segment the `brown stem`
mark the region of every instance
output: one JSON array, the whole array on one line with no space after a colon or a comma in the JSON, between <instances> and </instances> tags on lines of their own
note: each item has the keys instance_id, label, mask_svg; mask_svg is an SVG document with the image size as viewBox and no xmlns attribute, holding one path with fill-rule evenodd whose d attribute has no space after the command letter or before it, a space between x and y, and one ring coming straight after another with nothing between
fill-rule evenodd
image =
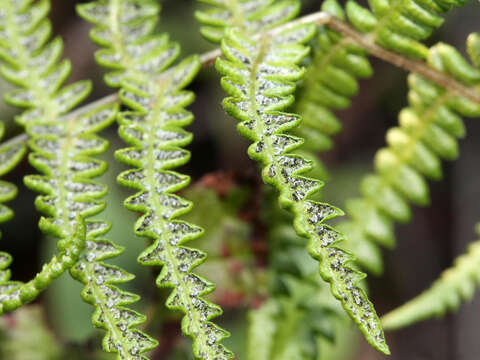
<instances>
[{"instance_id":1,"label":"brown stem","mask_svg":"<svg viewBox=\"0 0 480 360\"><path fill-rule=\"evenodd\" d=\"M420 75L425 78L432 81L456 94L463 96L476 103L480 103L480 93L474 88L466 86L446 74L431 67L423 61L412 59L387 50L373 42L372 39L358 32L344 22L332 16L327 25L352 40L373 55L396 66Z\"/></svg>"}]
</instances>

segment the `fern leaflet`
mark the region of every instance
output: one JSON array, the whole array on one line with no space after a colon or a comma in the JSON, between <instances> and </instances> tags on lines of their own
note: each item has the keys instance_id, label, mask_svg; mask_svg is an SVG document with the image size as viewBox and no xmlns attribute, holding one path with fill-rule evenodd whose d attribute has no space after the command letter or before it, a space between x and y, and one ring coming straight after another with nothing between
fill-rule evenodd
<instances>
[{"instance_id":1,"label":"fern leaflet","mask_svg":"<svg viewBox=\"0 0 480 360\"><path fill-rule=\"evenodd\" d=\"M248 156L264 164L263 177L264 181L276 187L280 192L280 204L291 210L295 216L295 227L299 234L309 239L309 251L312 256L321 262L320 273L325 280L330 282L333 295L342 302L343 306L360 328L370 343L382 352L389 353L378 318L372 305L363 291L355 284L365 275L350 267L351 255L337 247L336 243L342 239L342 235L323 222L340 215L341 211L329 205L308 200L308 196L317 191L323 184L319 181L299 175L312 167L302 157L288 153L302 144L302 139L284 134L284 132L297 126L301 119L298 115L281 112L293 102L292 92L296 89L293 81L300 80L304 71L295 65L309 52L303 44L314 36L316 28L312 25L298 25L290 28L272 37L263 36L259 41L251 41L239 30L231 29L222 43L222 52L227 60L217 59L217 68L222 75L222 86L231 97L225 99L223 104L226 111L241 122L238 126L240 133L255 143L249 147Z\"/></svg>"},{"instance_id":2,"label":"fern leaflet","mask_svg":"<svg viewBox=\"0 0 480 360\"><path fill-rule=\"evenodd\" d=\"M330 150L332 143L330 136L340 131L340 124L332 111L349 107L351 97L358 92L358 78L370 77L373 71L367 58L367 53L347 38L324 26L319 29L319 36L313 47L313 56L304 80L300 85L296 96L297 100L293 110L302 116L305 120L293 133L305 139L305 153L309 158L316 159L309 152ZM452 7L443 1L369 1L375 16L352 1L347 2L347 16L358 29L365 32L375 41L389 49L402 53L419 57L424 56L426 48L418 40L425 40L434 29L440 26L443 21L439 15ZM367 243L361 251L371 259L364 264L369 271L376 273L381 272L381 259L379 251ZM342 8L336 0L327 0L322 3L322 10L331 14L342 20L346 17ZM462 2L455 2L454 5L459 6Z\"/></svg>"},{"instance_id":3,"label":"fern leaflet","mask_svg":"<svg viewBox=\"0 0 480 360\"><path fill-rule=\"evenodd\" d=\"M388 147L378 151L375 158L376 173L365 177L361 184L362 198L350 200L346 204L347 212L353 220L341 225L354 252L367 244L371 247L376 242L391 248L394 244L393 221L408 222L411 216L409 202L422 206L429 204L428 187L425 178L438 179L442 177L441 159L454 160L458 155L458 146L456 138L461 138L466 134L461 116L472 117L480 117L480 105L436 85L416 74L410 74L409 79L410 92L408 97L410 105L401 111L399 117L399 126L388 130L386 137ZM469 65L453 47L440 43L429 50L428 63L433 67L450 75L467 86L480 85L480 71ZM363 256L366 252L358 251L359 263L363 266L368 266L371 256ZM471 40L477 35L471 35Z\"/></svg>"},{"instance_id":4,"label":"fern leaflet","mask_svg":"<svg viewBox=\"0 0 480 360\"><path fill-rule=\"evenodd\" d=\"M350 40L325 27L320 29L318 40L314 47L314 56L303 82L299 88L295 111L307 120L296 130L296 134L305 138L307 150L320 151L328 149L332 144L328 136L339 130L338 121L330 110L347 108L350 104L350 97L358 93L358 83L356 78L367 77L372 73L365 51L353 44ZM374 1L369 2L375 14L374 15L350 0L347 4L347 15L357 28L365 32L381 45L398 52L425 58L425 46L418 41L426 39L434 29L442 24L441 14L452 7L441 1L428 2ZM380 274L383 266L380 252L376 245L368 241L368 236L356 226L349 224L342 224L341 228L356 245L354 251L363 267L373 273ZM384 231L383 235L375 234L383 245L392 246L393 234L382 215L372 211L371 207L355 202L348 202L347 213L353 216L357 222L363 223L370 233ZM322 9L344 21L346 15L336 0L327 0L322 5ZM390 198L385 202L390 203L396 200L395 193L381 194ZM460 6L462 2L452 2L452 5ZM376 197L375 189L371 189L372 197ZM396 201L397 206L403 205Z\"/></svg>"},{"instance_id":5,"label":"fern leaflet","mask_svg":"<svg viewBox=\"0 0 480 360\"><path fill-rule=\"evenodd\" d=\"M292 215L279 207L276 194L274 188L266 188L268 209L265 213L265 217L269 230L267 241L269 257L269 297L261 307L250 311L247 344L247 356L248 360L315 359L325 351L319 343L325 344L337 338L343 329L336 329L343 324L350 322L339 302L329 294L330 290L328 284L318 277L318 263L305 250L307 240L297 234L291 225Z\"/></svg>"},{"instance_id":6,"label":"fern leaflet","mask_svg":"<svg viewBox=\"0 0 480 360\"><path fill-rule=\"evenodd\" d=\"M410 301L382 317L382 322L384 325L385 329L392 330L398 329L433 317L441 317L448 311L452 311L457 310L461 303L472 299L475 291L476 286L480 281L480 241L476 241L469 246L467 253L460 256L456 259L452 267L444 271L431 287ZM477 233L480 237L480 226L477 224Z\"/></svg>"},{"instance_id":7,"label":"fern leaflet","mask_svg":"<svg viewBox=\"0 0 480 360\"><path fill-rule=\"evenodd\" d=\"M114 0L87 4L79 8L80 14L97 25L93 32L93 40L102 45L106 45L97 34L102 34L102 39L114 39L106 50L100 50L97 54L100 64L113 66L105 61L105 56L112 56L122 68L117 73L107 75L107 82L112 85L122 84L120 95L123 103L131 110L119 115L120 135L131 147L120 150L115 154L119 160L136 168L120 174L119 183L140 191L126 200L125 205L129 210L144 213L135 226L135 234L153 239L153 244L139 256L139 261L145 265L163 265L162 271L157 279L157 286L174 288L167 301L167 308L184 312L185 316L182 321L182 331L193 339L193 354L200 359L230 359L234 355L220 343L229 334L209 320L221 314L221 309L202 297L214 290L214 285L191 271L205 260L205 254L198 250L183 245L188 241L198 238L202 233L203 229L176 218L192 209L191 203L174 194L188 184L190 178L170 170L187 162L190 156L183 148L192 140L192 135L181 128L193 121L193 114L183 109L193 101L193 93L181 90L193 80L201 66L197 57L188 58L151 82L151 76L158 75L178 58L179 48L177 44L169 42L165 35L152 35L153 24L144 31L133 30L150 18L151 2L122 1ZM135 38L127 35L135 33ZM120 81L112 81L112 76ZM130 52L124 49L137 49Z\"/></svg>"}]
</instances>

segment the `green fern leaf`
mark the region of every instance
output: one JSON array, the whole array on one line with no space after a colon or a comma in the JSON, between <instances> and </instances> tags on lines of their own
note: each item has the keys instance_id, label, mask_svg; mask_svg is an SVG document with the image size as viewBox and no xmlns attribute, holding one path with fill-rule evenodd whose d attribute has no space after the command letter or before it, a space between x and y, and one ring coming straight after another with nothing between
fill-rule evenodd
<instances>
[{"instance_id":1,"label":"green fern leaf","mask_svg":"<svg viewBox=\"0 0 480 360\"><path fill-rule=\"evenodd\" d=\"M26 146L22 143L9 144L0 144L0 177L12 170L23 158L26 152ZM10 289L18 287L21 283L10 281L11 273L8 268L12 260L11 256L8 253L0 252L0 313L3 313L3 303L9 300L9 295ZM13 210L2 204L13 199L17 194L17 189L15 185L4 181L0 181L0 224L9 220L13 217ZM4 127L3 123L0 123L0 140L3 136L4 132Z\"/></svg>"},{"instance_id":2,"label":"green fern leaf","mask_svg":"<svg viewBox=\"0 0 480 360\"><path fill-rule=\"evenodd\" d=\"M480 105L439 86L415 74L411 74L408 81L410 88L408 97L410 105L401 111L399 117L399 126L388 130L386 137L388 147L378 151L375 158L375 174L368 175L362 180L361 187L362 198L350 200L346 204L347 212L353 220L339 227L348 235L349 247L357 254L359 263L363 266L369 266L370 256L362 256L378 244L390 247L394 246L395 239L393 228L394 222L407 223L411 216L410 203L422 206L429 204L428 186L425 178L439 180L442 176L441 159L454 160L458 155L458 146L457 139L465 136L465 129L461 117L480 117ZM469 65L453 47L441 43L431 48L429 52L428 63L433 67L448 74L468 86L480 84L480 71ZM361 247L367 247L368 251L361 251ZM475 39L473 34L469 39Z\"/></svg>"},{"instance_id":3,"label":"green fern leaf","mask_svg":"<svg viewBox=\"0 0 480 360\"><path fill-rule=\"evenodd\" d=\"M367 34L371 40L388 49L412 57L424 59L428 57L428 48L420 42L429 37L435 29L442 25L443 19L441 15L452 8L464 5L467 1L461 0L411 0L407 1L399 0L369 0L370 10L359 5L353 0L348 0L346 7L347 17L356 29Z\"/></svg>"},{"instance_id":4,"label":"green fern leaf","mask_svg":"<svg viewBox=\"0 0 480 360\"><path fill-rule=\"evenodd\" d=\"M123 249L111 242L100 237L109 231L110 226L103 221L88 221L86 229L86 251L80 260L70 271L73 276L85 285L82 294L83 299L96 308L93 317L93 323L98 327L107 331L103 343L103 347L107 352L117 353L117 360L147 360L143 353L156 347L158 343L143 332L134 328L146 320L145 316L125 307L138 301L139 296L119 289L116 284L127 282L135 277L120 268L104 263L103 260L116 257L122 253Z\"/></svg>"},{"instance_id":5,"label":"green fern leaf","mask_svg":"<svg viewBox=\"0 0 480 360\"><path fill-rule=\"evenodd\" d=\"M220 308L203 297L214 290L214 284L193 273L193 269L205 260L205 253L183 245L188 241L198 238L202 233L203 229L176 218L191 210L192 204L173 193L187 186L190 178L170 170L187 162L191 154L182 148L191 142L192 135L181 128L193 122L193 114L183 109L193 101L193 93L183 90L193 79L201 67L197 56L189 58L162 74L163 70L178 58L179 50L178 44L169 42L166 35L152 35L153 25L143 32L135 32L136 38L130 36L134 27L146 22L153 23L153 8L158 13L158 7L154 7L150 1L143 2L111 0L79 6L80 15L98 25L92 32L93 41L104 46L108 45L98 37L101 32L103 39L117 39L109 43L107 49L100 50L96 56L101 64L111 68L113 64L104 61L106 54L116 59L119 70L106 76L106 82L113 86L121 85L120 99L130 110L119 115L120 135L131 147L120 150L115 155L120 161L136 168L120 174L118 180L122 184L140 191L125 201L125 206L132 211L144 213L135 226L135 234L153 239L153 244L138 257L143 265L162 265L163 269L157 279L157 286L174 288L167 301L167 308L182 311L185 315L182 321L182 332L193 338L193 354L200 359L230 359L234 355L220 343L229 334L209 320L222 313ZM151 76L160 75L155 81L151 81ZM125 49L137 49L130 52Z\"/></svg>"},{"instance_id":6,"label":"green fern leaf","mask_svg":"<svg viewBox=\"0 0 480 360\"><path fill-rule=\"evenodd\" d=\"M201 34L208 40L215 43L219 43L224 36L225 30L231 27L237 27L245 31L253 34L270 29L287 22L297 16L300 10L300 2L297 0L240 0L236 1L224 0L197 0L211 5L208 9L194 12L197 20L204 24L200 29Z\"/></svg>"},{"instance_id":7,"label":"green fern leaf","mask_svg":"<svg viewBox=\"0 0 480 360\"><path fill-rule=\"evenodd\" d=\"M253 35L259 32L269 30L287 22L296 17L300 10L300 2L289 0L285 1L265 0L220 1L212 0L197 0L214 6L204 11L197 11L195 14L197 20L206 25L201 27L200 31L205 38L210 41L215 43L219 43L225 34L226 29L232 27L236 27ZM317 149L327 147L331 142L329 138L318 129L319 126L329 127L323 122L320 124L319 118L316 113L315 119L318 121L312 121L307 124L302 123L295 131L306 139L306 143L303 149L299 149L298 153L313 162L315 166L309 174L313 177L324 179L329 176L323 165L315 155L311 154L312 148ZM340 130L338 121L334 118L331 131L332 134ZM332 119L326 119L325 122L327 122Z\"/></svg>"},{"instance_id":8,"label":"green fern leaf","mask_svg":"<svg viewBox=\"0 0 480 360\"><path fill-rule=\"evenodd\" d=\"M431 287L410 301L382 317L382 322L384 325L385 329L392 330L398 329L433 317L442 317L446 312L457 310L462 302L470 301L473 297L476 287L480 281L480 241L476 241L469 246L467 252L456 259L452 267L444 271ZM477 227L477 233L480 237L480 223Z\"/></svg>"},{"instance_id":9,"label":"green fern leaf","mask_svg":"<svg viewBox=\"0 0 480 360\"><path fill-rule=\"evenodd\" d=\"M0 58L5 62L0 71L6 79L18 86L18 88L6 94L5 99L9 104L28 109L16 119L22 125L27 126L32 123L42 123L54 121L59 115L67 113L85 98L90 92L91 86L89 82L82 81L60 88L67 78L71 69L71 64L67 59L58 64L57 63L62 51L62 41L58 39L48 42L51 31L51 25L46 17L48 13L50 4L48 0L33 1L22 1L2 0L2 7L4 16L0 19L0 28L3 30L0 35Z\"/></svg>"},{"instance_id":10,"label":"green fern leaf","mask_svg":"<svg viewBox=\"0 0 480 360\"><path fill-rule=\"evenodd\" d=\"M123 173L119 176L119 183L141 191L126 200L125 206L132 211L144 213L135 226L136 235L152 238L155 243L140 255L139 260L143 265L163 265L162 271L157 279L157 286L175 288L167 300L167 307L173 310L180 310L186 314L182 322L182 331L194 339L193 350L195 356L200 359L232 359L232 353L219 343L229 334L208 320L221 314L221 309L202 297L214 290L214 285L191 271L205 260L205 254L198 250L183 245L188 241L198 238L203 233L202 229L176 218L190 210L193 204L173 194L188 184L190 178L169 170L187 162L190 154L180 147L191 141L191 135L180 128L192 122L193 116L182 108L193 101L193 94L180 90L193 79L200 67L199 58L193 57L177 65L169 75L158 83L126 84L121 93L122 101L136 112L122 113L120 119L120 136L133 147L121 150L116 153L117 158L122 162L137 168Z\"/></svg>"},{"instance_id":11,"label":"green fern leaf","mask_svg":"<svg viewBox=\"0 0 480 360\"><path fill-rule=\"evenodd\" d=\"M4 63L0 69L5 78L19 87L6 94L6 100L12 105L29 108L17 118L18 122L27 127L27 131L31 131L34 124L46 124L55 122L60 114L66 112L88 94L90 87L89 83L80 82L58 90L68 73L64 70L70 64L55 66L58 55L58 41L45 46L50 34L50 23L45 18L50 5L46 0L37 2L4 0L1 2L2 14L0 18L0 56ZM61 140L53 134L48 136L32 130L34 137L31 141L31 147L36 151L30 155L30 162L46 175L38 181L56 188L46 196L38 196L36 203L38 208L50 217L40 219L40 228L47 233L59 237L59 255L53 257L32 280L24 284L18 282L10 283L2 289L2 311L12 310L34 299L51 281L73 265L84 245L84 227L77 216L81 211L69 212L79 203L75 200L66 200L68 192L66 174L72 156L73 144L63 147L58 145ZM44 191L39 185L36 190ZM49 184L54 181L58 186Z\"/></svg>"},{"instance_id":12,"label":"green fern leaf","mask_svg":"<svg viewBox=\"0 0 480 360\"><path fill-rule=\"evenodd\" d=\"M358 92L358 78L370 77L373 72L368 60L366 51L327 27L320 27L318 40L313 47L312 63L308 67L305 79L300 85L296 96L297 100L293 111L301 115L304 121L293 133L305 139L304 147L307 158L316 160L312 152L329 150L333 144L330 137L340 130L340 124L332 111L346 108L350 106L352 96ZM387 48L410 56L425 57L427 48L417 40L425 40L432 31L443 23L440 14L450 9L452 5L459 6L464 2L455 2L449 5L442 1L390 1L368 1L375 14L373 14L352 1L347 2L347 16L356 28L368 34L374 41ZM382 259L378 249L367 243L357 250L363 253L359 256L369 261L362 261L366 269L375 274L382 272ZM344 11L336 0L325 0L322 5L322 10L331 14L342 20L346 18Z\"/></svg>"},{"instance_id":13,"label":"green fern leaf","mask_svg":"<svg viewBox=\"0 0 480 360\"><path fill-rule=\"evenodd\" d=\"M273 38L265 36L256 42L248 39L248 35L234 29L228 30L226 38L222 42L222 52L226 59L217 59L217 69L223 75L222 86L231 97L225 99L223 104L226 111L241 122L238 126L240 133L255 143L248 148L249 157L264 164L263 177L264 181L276 187L280 192L280 204L291 210L295 216L295 227L299 234L309 238L309 253L321 263L320 272L323 278L331 284L333 295L340 300L348 313L361 329L370 343L382 352L388 353L382 330L374 309L363 290L356 285L365 275L351 268L352 256L335 245L342 239L342 235L323 222L342 214L340 210L329 205L308 200L309 196L319 189L322 185L320 181L300 176L310 169L310 164L301 157L288 153L303 143L301 139L283 133L297 126L301 119L298 115L281 112L293 102L294 81L299 80L305 72L295 65L309 52L303 44L314 36L316 28L312 25L299 25L277 34Z\"/></svg>"}]
</instances>

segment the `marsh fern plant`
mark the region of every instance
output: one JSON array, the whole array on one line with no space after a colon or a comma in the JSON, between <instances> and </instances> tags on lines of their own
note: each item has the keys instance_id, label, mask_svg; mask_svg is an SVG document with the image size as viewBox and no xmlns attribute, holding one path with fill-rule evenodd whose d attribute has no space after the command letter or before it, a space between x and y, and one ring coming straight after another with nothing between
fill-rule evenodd
<instances>
[{"instance_id":1,"label":"marsh fern plant","mask_svg":"<svg viewBox=\"0 0 480 360\"><path fill-rule=\"evenodd\" d=\"M102 331L101 348L110 355L94 351L88 358L130 360L193 358L207 360L348 359L339 349L356 342L352 323L373 348L384 354L391 354L384 333L458 308L461 302L472 298L480 273L479 248L475 242L430 289L380 319L374 306L378 296L369 299L366 272L381 276L385 266L380 245L392 250L396 245L394 224L412 220L412 205L425 206L430 203L428 180L442 179L442 160L455 160L459 155L458 141L467 134L462 118L480 118L480 35L472 32L467 39L468 60L453 45L425 43L443 23L447 13L466 4L456 0L371 0L367 9L353 0L342 4L335 0L323 0L320 11L300 17L300 0L200 0L191 13L183 13L180 22L194 23L195 30L216 48L206 53L182 56L175 28L165 30L160 20L160 3L155 0L100 0L76 5L76 12L89 28L95 59L112 94L89 103L87 99L99 77L67 83L73 62L63 57L64 40L53 35L49 0L0 0L0 73L5 81L4 101L16 111L13 122L0 123L0 225L12 219L17 202L7 205L24 186L36 193L35 206L41 215L38 226L47 239L56 241L56 253L28 280L8 252L0 252L0 315L14 317L48 300L49 287L55 288L57 278L77 280L82 286L79 296L90 305L91 323ZM328 173L319 153L332 149L342 126L336 112L350 107L363 79L375 75L369 57L377 57L409 71L407 105L398 112L398 124L386 132L386 145L377 151L371 173L361 177L359 196L347 199L344 212L324 195L337 176ZM204 69L212 65L217 71L207 95L225 91L221 105L228 117L212 110L209 115L218 130L237 122L237 132L252 143L245 147L253 171L199 174L194 170L211 168L215 156L192 143L196 131L205 132L205 124L195 124L195 97L205 97L198 87L205 80ZM0 355L13 359L28 359L26 346L0 346ZM27 341L34 341L33 331L50 334L48 327L24 329ZM110 230L129 222L130 232L109 236ZM154 273L152 281L132 281L137 270L143 279ZM40 360L47 358L40 345L33 343ZM120 213L110 221L106 206ZM60 351L66 358L72 349L66 345ZM105 185L112 176L120 187ZM138 267L122 258L135 256ZM137 252L133 242L142 242L143 250ZM133 218L121 212L123 207L132 212ZM244 320L237 320L239 314L249 313ZM128 193L122 204L119 194Z\"/></svg>"}]
</instances>

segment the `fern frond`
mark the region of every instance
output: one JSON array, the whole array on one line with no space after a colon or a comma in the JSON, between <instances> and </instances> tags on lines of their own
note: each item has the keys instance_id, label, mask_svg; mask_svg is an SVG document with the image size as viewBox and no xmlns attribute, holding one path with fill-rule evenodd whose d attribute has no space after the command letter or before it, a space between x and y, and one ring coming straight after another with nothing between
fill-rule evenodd
<instances>
[{"instance_id":1,"label":"fern frond","mask_svg":"<svg viewBox=\"0 0 480 360\"><path fill-rule=\"evenodd\" d=\"M193 273L193 269L205 260L205 254L199 250L184 246L186 242L198 238L202 233L203 229L176 218L191 210L192 203L174 194L189 183L189 178L171 170L187 162L191 154L182 148L191 142L192 135L181 128L193 122L193 115L184 109L193 101L193 93L183 90L193 79L201 67L197 56L186 59L153 81L152 76L158 75L179 56L178 44L170 43L165 35L153 35L151 26L144 32L135 32L136 37L129 36L132 26L145 22L144 14L150 7L151 1L144 2L111 0L87 4L78 9L86 19L95 20L97 26L93 33L102 33L106 38L117 39L108 44L108 48L97 52L97 58L102 65L112 66L102 60L104 54L114 57L121 69L113 75L107 76L107 82L115 87L121 82L120 97L125 106L132 110L121 113L119 117L120 135L131 147L120 150L115 155L122 162L136 168L120 174L118 180L121 184L140 191L125 201L125 206L132 211L144 213L135 226L135 234L153 239L153 244L138 257L141 264L148 265L163 265L162 270L156 282L159 287L174 288L167 301L167 308L182 311L185 315L182 321L182 332L193 339L193 354L200 359L230 359L234 355L220 343L229 334L209 320L222 313L220 308L203 297L214 290L214 284ZM123 49L142 49L129 54ZM93 39L101 45L107 45L98 40L98 36Z\"/></svg>"},{"instance_id":2,"label":"fern frond","mask_svg":"<svg viewBox=\"0 0 480 360\"><path fill-rule=\"evenodd\" d=\"M297 0L241 0L236 1L224 0L198 0L198 1L211 5L208 9L194 12L197 20L204 24L200 29L201 34L208 40L214 43L220 43L225 34L225 30L232 27L236 27L246 32L253 34L270 29L287 22L297 16L300 10L300 2Z\"/></svg>"},{"instance_id":3,"label":"fern frond","mask_svg":"<svg viewBox=\"0 0 480 360\"><path fill-rule=\"evenodd\" d=\"M40 189L47 194L41 205L52 199L48 205L54 205L53 200L58 198L56 190L61 179L65 175L67 191L65 205L69 211L66 215L70 222L79 215L86 228L84 235L85 248L79 260L70 270L72 276L84 284L85 288L82 292L82 299L96 307L92 324L107 331L103 344L105 351L117 353L117 359L141 360L146 359L142 353L155 347L157 343L146 334L133 328L144 321L144 316L125 307L125 306L137 301L138 296L121 290L114 285L130 281L133 277L121 268L103 263L102 261L120 255L123 250L110 241L99 237L108 232L110 226L102 221L83 221L105 207L105 201L100 199L105 195L107 189L104 185L91 181L90 178L103 173L107 163L95 159L90 156L104 151L105 141L93 134L108 126L116 117L116 106L109 105L102 108L98 108L78 119L73 119L74 123L66 124L69 132L61 134L55 141L49 135L43 138L33 137L33 141L41 141L52 144L57 143L68 148L70 143L74 148L67 152L71 157L69 163L70 170L63 176L59 170L55 179L48 176L28 176L25 182L35 189ZM55 133L65 131L64 124L36 125L31 127L38 133ZM64 220L58 214L62 208L56 200L58 211L50 223L59 229Z\"/></svg>"},{"instance_id":4,"label":"fern frond","mask_svg":"<svg viewBox=\"0 0 480 360\"><path fill-rule=\"evenodd\" d=\"M200 28L200 32L208 40L214 43L219 43L225 34L226 29L234 27L241 29L243 32L253 34L271 29L283 24L296 17L300 10L300 2L295 0L280 1L270 0L247 0L235 1L197 0L213 6L209 9L195 12L196 19L205 25ZM330 139L319 130L331 126L330 130L332 134L340 130L340 125L333 115L333 123L324 124L332 119L319 116L315 113L315 120L300 124L295 132L304 137L306 141L304 148L298 150L298 153L314 163L313 171L309 174L314 177L323 179L328 177L326 169L316 156L310 153L319 149L324 149L330 145Z\"/></svg>"},{"instance_id":5,"label":"fern frond","mask_svg":"<svg viewBox=\"0 0 480 360\"><path fill-rule=\"evenodd\" d=\"M156 347L158 343L149 336L134 327L146 321L145 316L126 307L138 301L138 295L120 290L116 285L131 280L135 277L118 267L106 264L103 260L119 256L124 250L112 242L100 237L109 231L110 225L101 221L88 221L86 229L86 250L79 261L70 270L73 277L82 282L85 286L82 292L82 298L96 308L92 320L95 326L102 328L107 332L103 341L103 348L108 352L117 353L117 360L147 360L143 353Z\"/></svg>"},{"instance_id":6,"label":"fern frond","mask_svg":"<svg viewBox=\"0 0 480 360\"><path fill-rule=\"evenodd\" d=\"M442 273L439 279L435 281L431 287L415 298L384 316L382 322L386 329L394 330L434 317L441 317L448 311L456 311L461 303L472 299L477 283L480 283L480 241L476 241L469 246L467 252L456 259L453 266ZM480 82L480 72L472 69L451 46L440 44L433 48L432 61L440 68L447 71L467 84L476 84L477 89ZM467 49L473 64L480 69L480 34L474 33L467 38ZM458 97L450 98L450 102L460 106L462 115L480 116L480 105L470 103ZM477 224L476 231L480 237L480 224ZM460 120L457 120L458 128L463 130Z\"/></svg>"},{"instance_id":7,"label":"fern frond","mask_svg":"<svg viewBox=\"0 0 480 360\"><path fill-rule=\"evenodd\" d=\"M339 131L341 126L332 111L348 108L354 95L359 91L358 79L370 77L373 71L368 60L366 51L354 44L350 38L343 36L327 27L320 27L318 38L313 47L312 63L308 67L305 79L300 85L297 93L294 111L302 116L305 120L293 133L305 139L304 150L308 158L315 159L311 152L330 150L332 143L330 137ZM453 7L463 5L462 1L449 3L442 1L392 1L375 0L369 1L373 14L350 0L346 8L348 18L356 28L368 34L372 40L389 49L415 57L425 57L427 48L417 40L425 40L438 27L444 22L440 15ZM367 270L378 274L382 268L380 254L376 249L366 246L360 250L369 258ZM322 3L322 10L331 14L342 20L346 18L344 11L336 0L327 0Z\"/></svg>"},{"instance_id":8,"label":"fern frond","mask_svg":"<svg viewBox=\"0 0 480 360\"><path fill-rule=\"evenodd\" d=\"M241 134L255 142L248 148L249 157L265 165L262 174L264 181L276 187L280 192L280 203L295 215L295 228L299 234L309 239L308 249L311 255L321 263L320 272L325 281L330 282L333 295L341 301L346 311L358 325L370 343L382 352L388 353L388 347L385 342L380 324L374 309L363 290L356 285L365 275L353 269L350 264L353 256L336 246L343 236L324 222L343 213L330 205L307 200L309 196L323 186L320 181L300 176L306 171L310 170L310 164L301 157L290 153L301 145L303 139L285 134L287 130L295 128L301 120L300 116L290 113L282 112L293 102L294 82L302 77L304 71L295 65L309 52L303 44L314 36L316 28L312 25L296 25L272 37L265 36L257 41L248 40L249 35L233 29L227 31L227 35L222 42L222 52L226 59L217 59L217 69L223 75L222 86L231 97L226 98L223 103L224 107L229 114L241 121L238 127Z\"/></svg>"},{"instance_id":9,"label":"fern frond","mask_svg":"<svg viewBox=\"0 0 480 360\"><path fill-rule=\"evenodd\" d=\"M457 310L462 302L467 302L472 299L476 288L480 283L480 240L469 245L467 252L456 259L452 267L444 271L431 287L410 301L382 317L382 322L386 330L396 330L433 317L441 317L447 312ZM480 224L477 224L477 235L480 236Z\"/></svg>"},{"instance_id":10,"label":"fern frond","mask_svg":"<svg viewBox=\"0 0 480 360\"><path fill-rule=\"evenodd\" d=\"M233 354L219 343L229 334L208 320L221 314L221 309L202 297L214 290L214 284L194 274L192 270L205 260L205 254L199 250L183 246L186 242L198 238L204 231L198 227L176 218L192 209L191 203L173 194L188 184L190 178L169 170L187 162L190 156L188 152L181 148L191 141L191 135L180 128L192 122L192 115L183 108L193 100L193 94L182 90L195 76L200 67L198 58L194 57L184 61L175 67L173 73L159 83L126 84L121 93L122 101L136 112L120 114L120 136L133 147L121 150L116 153L117 158L122 162L137 168L123 173L119 176L119 183L141 191L126 200L125 206L132 211L145 213L137 223L135 229L137 235L152 238L155 243L140 255L139 260L143 265L162 265L163 269L156 281L158 286L175 288L167 300L167 307L173 310L180 310L186 314L182 322L182 331L194 339L194 355L200 359L231 359Z\"/></svg>"},{"instance_id":11,"label":"fern frond","mask_svg":"<svg viewBox=\"0 0 480 360\"><path fill-rule=\"evenodd\" d=\"M362 198L350 200L346 203L347 212L353 220L341 225L354 252L359 247L374 247L375 243L390 247L394 246L395 239L393 228L394 222L407 223L411 216L410 203L421 206L429 204L428 186L425 178L439 180L442 176L441 159L452 160L458 156L458 146L457 139L466 135L461 116L470 117L480 117L480 104L474 103L415 74L410 74L408 81L410 89L408 97L410 105L401 111L399 117L399 127L394 127L387 132L386 138L388 146L378 151L375 157L375 173L367 176L362 180L361 187ZM480 86L480 71L469 65L453 47L440 43L429 50L428 63L433 67L448 74L467 86ZM359 263L363 266L368 266L369 256L361 256L369 252L357 251Z\"/></svg>"},{"instance_id":12,"label":"fern frond","mask_svg":"<svg viewBox=\"0 0 480 360\"><path fill-rule=\"evenodd\" d=\"M435 29L441 26L444 21L442 15L453 7L463 6L466 0L369 0L368 2L371 10L361 6L353 0L348 0L345 9L349 20L357 30L367 34L372 41L387 49L412 57L424 59L428 57L428 48L421 41L429 37Z\"/></svg>"},{"instance_id":13,"label":"fern frond","mask_svg":"<svg viewBox=\"0 0 480 360\"><path fill-rule=\"evenodd\" d=\"M55 257L32 282L13 289L21 301L13 305L18 306L26 299L22 294L28 291L26 300L30 300L53 279L76 263L71 271L73 276L86 285L82 295L85 300L96 306L93 322L97 326L108 330L103 345L108 352L118 352L118 359L146 359L140 354L156 346L156 342L140 331L132 328L145 320L143 316L124 307L139 298L133 294L123 292L114 285L131 279L131 275L120 268L105 264L100 261L120 255L121 250L111 242L97 237L106 233L110 227L102 222L85 222L85 219L102 211L106 203L101 199L108 191L105 185L90 180L104 173L107 167L106 162L91 157L105 152L108 142L95 135L114 121L118 110L116 105L101 106L82 114L65 118L59 117L70 110L90 92L89 82L80 82L61 88L69 73L71 65L68 61L56 64L61 54L61 40L57 39L45 45L50 32L41 29L50 29L49 21L44 18L48 12L49 3L45 1L21 4L8 0L4 45L7 53L18 57L20 61L4 57L11 62L1 69L5 77L21 87L7 94L7 101L15 105L29 108L17 120L25 126L31 138L30 147L33 151L29 161L44 175L32 175L25 178L26 185L45 195L37 197L36 204L38 209L49 217L41 219L40 226L45 233L58 236L59 260ZM82 257L77 261L86 244ZM37 20L30 26L33 17ZM8 303L10 310L15 307Z\"/></svg>"}]
</instances>

